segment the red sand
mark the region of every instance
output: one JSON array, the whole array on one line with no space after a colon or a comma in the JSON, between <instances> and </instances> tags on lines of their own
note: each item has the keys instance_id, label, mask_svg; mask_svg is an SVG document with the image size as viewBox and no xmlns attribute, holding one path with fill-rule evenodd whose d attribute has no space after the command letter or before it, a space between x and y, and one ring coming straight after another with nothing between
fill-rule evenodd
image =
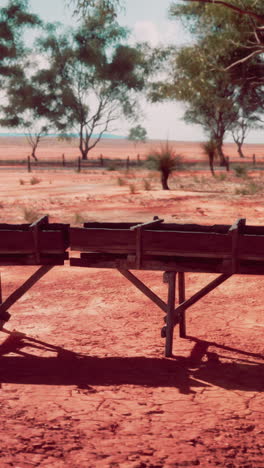
<instances>
[{"instance_id":1,"label":"red sand","mask_svg":"<svg viewBox=\"0 0 264 468\"><path fill-rule=\"evenodd\" d=\"M0 467L108 468L211 467L260 468L264 466L263 451L264 432L263 363L263 308L264 296L263 277L235 276L190 308L187 314L187 329L190 339L179 339L175 328L174 359L164 359L164 342L160 335L164 314L116 271L74 268L67 265L52 270L9 310L12 316L5 328L27 334L23 339L16 337L5 343L6 333L0 333L1 424ZM222 223L232 224L238 217L246 217L248 224L264 224L263 173L252 173L248 179L237 178L232 172L225 180L213 179L208 171L175 173L170 181L171 191L161 191L158 174L145 171L116 172L112 171L88 171L84 173L55 171L27 172L1 169L0 204L1 222L19 223L31 215L50 214L50 221L80 223L84 220L124 220L147 221L157 214L169 221L207 224ZM4 298L23 282L36 268L32 267L1 267ZM138 276L166 301L166 286L162 281L162 274L157 272L137 272ZM187 297L213 279L214 275L187 274ZM17 157L21 147L4 152ZM55 147L47 146L45 154L55 154ZM30 182L33 175L41 180L34 186ZM253 185L258 188L255 194L240 194L252 190ZM151 184L151 190L144 190L145 179ZM189 355L196 355L196 362L190 365ZM71 149L56 147L57 154ZM117 154L117 146L107 151ZM193 145L193 153L201 151ZM126 184L120 186L120 179Z\"/></svg>"}]
</instances>

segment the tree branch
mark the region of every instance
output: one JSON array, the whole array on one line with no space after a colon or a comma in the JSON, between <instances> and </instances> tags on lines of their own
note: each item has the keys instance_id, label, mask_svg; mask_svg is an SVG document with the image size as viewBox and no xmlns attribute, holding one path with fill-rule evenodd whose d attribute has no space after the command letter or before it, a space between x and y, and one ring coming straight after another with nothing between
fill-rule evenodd
<instances>
[{"instance_id":1,"label":"tree branch","mask_svg":"<svg viewBox=\"0 0 264 468\"><path fill-rule=\"evenodd\" d=\"M260 15L252 11L243 9L236 6L228 2L221 0L185 0L183 1L192 2L207 3L214 4L218 4L230 9L231 9L242 15L250 16L251 17L259 21L264 24L264 15Z\"/></svg>"}]
</instances>

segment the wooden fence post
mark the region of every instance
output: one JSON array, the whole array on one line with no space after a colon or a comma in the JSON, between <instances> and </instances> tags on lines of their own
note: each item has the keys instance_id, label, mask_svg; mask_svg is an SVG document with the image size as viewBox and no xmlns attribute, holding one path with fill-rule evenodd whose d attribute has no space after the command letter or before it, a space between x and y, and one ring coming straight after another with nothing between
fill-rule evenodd
<instances>
[{"instance_id":1,"label":"wooden fence post","mask_svg":"<svg viewBox=\"0 0 264 468\"><path fill-rule=\"evenodd\" d=\"M77 164L78 162L77 171L77 172L81 172L81 157L78 157Z\"/></svg>"},{"instance_id":2,"label":"wooden fence post","mask_svg":"<svg viewBox=\"0 0 264 468\"><path fill-rule=\"evenodd\" d=\"M102 168L104 165L103 155L101 153L100 156L100 164Z\"/></svg>"},{"instance_id":3,"label":"wooden fence post","mask_svg":"<svg viewBox=\"0 0 264 468\"><path fill-rule=\"evenodd\" d=\"M129 170L130 163L130 159L128 155L126 161L126 169Z\"/></svg>"},{"instance_id":4,"label":"wooden fence post","mask_svg":"<svg viewBox=\"0 0 264 468\"><path fill-rule=\"evenodd\" d=\"M252 159L253 157L253 164L255 167L256 163L256 157L254 153Z\"/></svg>"},{"instance_id":5,"label":"wooden fence post","mask_svg":"<svg viewBox=\"0 0 264 468\"><path fill-rule=\"evenodd\" d=\"M137 154L137 164L139 167L140 163L140 154Z\"/></svg>"},{"instance_id":6,"label":"wooden fence post","mask_svg":"<svg viewBox=\"0 0 264 468\"><path fill-rule=\"evenodd\" d=\"M65 164L65 156L66 155L62 154L62 165L64 168Z\"/></svg>"}]
</instances>

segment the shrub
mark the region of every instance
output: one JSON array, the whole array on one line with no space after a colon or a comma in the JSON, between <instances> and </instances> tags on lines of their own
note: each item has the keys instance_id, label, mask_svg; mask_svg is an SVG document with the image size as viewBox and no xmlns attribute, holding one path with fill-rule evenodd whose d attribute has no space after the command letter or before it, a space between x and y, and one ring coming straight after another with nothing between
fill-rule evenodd
<instances>
[{"instance_id":1,"label":"shrub","mask_svg":"<svg viewBox=\"0 0 264 468\"><path fill-rule=\"evenodd\" d=\"M22 179L19 180L20 185L24 185L25 183L26 182Z\"/></svg>"},{"instance_id":2,"label":"shrub","mask_svg":"<svg viewBox=\"0 0 264 468\"><path fill-rule=\"evenodd\" d=\"M169 190L168 179L171 173L176 169L182 168L182 157L176 154L172 146L171 147L168 142L164 145L161 145L160 149L152 151L147 157L146 163L149 168L157 170L161 173L161 182L163 190Z\"/></svg>"},{"instance_id":3,"label":"shrub","mask_svg":"<svg viewBox=\"0 0 264 468\"><path fill-rule=\"evenodd\" d=\"M248 170L247 166L243 165L238 165L234 166L234 171L236 176L242 178L246 178L248 175Z\"/></svg>"},{"instance_id":4,"label":"shrub","mask_svg":"<svg viewBox=\"0 0 264 468\"><path fill-rule=\"evenodd\" d=\"M25 221L31 224L39 218L39 216L38 212L31 208L24 207L23 209L23 213Z\"/></svg>"},{"instance_id":5,"label":"shrub","mask_svg":"<svg viewBox=\"0 0 264 468\"><path fill-rule=\"evenodd\" d=\"M75 212L74 219L74 224L83 224L85 222L85 218L84 217L81 213L77 212L76 214Z\"/></svg>"},{"instance_id":6,"label":"shrub","mask_svg":"<svg viewBox=\"0 0 264 468\"><path fill-rule=\"evenodd\" d=\"M126 185L126 182L123 178L119 177L117 178L117 182L119 186L123 186Z\"/></svg>"},{"instance_id":7,"label":"shrub","mask_svg":"<svg viewBox=\"0 0 264 468\"><path fill-rule=\"evenodd\" d=\"M38 178L34 176L30 179L30 184L33 185L37 184L41 182L41 179Z\"/></svg>"},{"instance_id":8,"label":"shrub","mask_svg":"<svg viewBox=\"0 0 264 468\"><path fill-rule=\"evenodd\" d=\"M131 183L130 185L129 183L129 189L131 194L135 194L136 192L136 188L135 184Z\"/></svg>"},{"instance_id":9,"label":"shrub","mask_svg":"<svg viewBox=\"0 0 264 468\"><path fill-rule=\"evenodd\" d=\"M147 179L143 179L143 182L144 190L149 191L152 189L151 181Z\"/></svg>"}]
</instances>

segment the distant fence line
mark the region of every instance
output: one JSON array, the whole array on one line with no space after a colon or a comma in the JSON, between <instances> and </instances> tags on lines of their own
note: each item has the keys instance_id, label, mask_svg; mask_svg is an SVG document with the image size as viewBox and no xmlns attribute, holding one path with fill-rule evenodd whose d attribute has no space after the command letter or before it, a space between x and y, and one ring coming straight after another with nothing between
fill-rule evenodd
<instances>
[{"instance_id":1,"label":"distant fence line","mask_svg":"<svg viewBox=\"0 0 264 468\"><path fill-rule=\"evenodd\" d=\"M25 159L0 159L0 167L22 168L26 168L28 172L32 172L32 170L45 169L70 169L79 172L86 169L93 169L120 170L129 170L129 168L145 167L146 160L137 155L137 157L132 159L128 156L124 158L115 158L105 157L101 154L98 158L89 158L85 160L80 157L72 158L66 158L63 153L60 159L47 159L41 158L36 161L31 157L29 156ZM264 170L264 160L257 160L255 154L253 154L252 159L246 158L241 160L237 160L233 162L228 158L229 163L227 167L234 168L237 166L246 166L250 170ZM181 170L193 168L199 170L209 169L208 162L206 158L203 160L196 161L194 160L184 161L182 165ZM221 167L216 163L215 165L215 169L226 170L227 168Z\"/></svg>"},{"instance_id":2,"label":"distant fence line","mask_svg":"<svg viewBox=\"0 0 264 468\"><path fill-rule=\"evenodd\" d=\"M0 159L0 166L11 166L26 167L29 173L30 172L35 169L53 168L68 169L73 169L80 173L82 169L101 168L105 168L109 170L122 169L128 169L131 167L143 166L144 162L139 156L135 159L130 159L129 155L125 159L117 158L107 158L102 155L98 158L90 158L85 160L80 157L67 159L63 153L61 159L47 159L41 158L36 161L29 156L25 159Z\"/></svg>"}]
</instances>

